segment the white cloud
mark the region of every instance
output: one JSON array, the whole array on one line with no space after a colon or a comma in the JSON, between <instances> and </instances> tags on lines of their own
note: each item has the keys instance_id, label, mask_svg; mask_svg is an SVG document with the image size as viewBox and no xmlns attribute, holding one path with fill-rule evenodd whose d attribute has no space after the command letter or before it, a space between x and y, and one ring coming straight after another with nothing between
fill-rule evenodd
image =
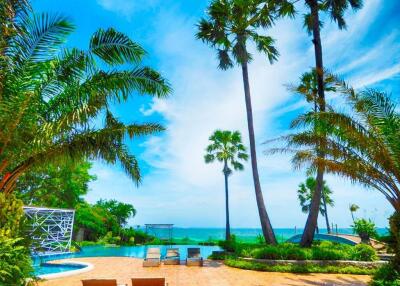
<instances>
[{"instance_id":1,"label":"white cloud","mask_svg":"<svg viewBox=\"0 0 400 286\"><path fill-rule=\"evenodd\" d=\"M223 180L220 164L206 165L203 160L204 149L208 142L209 135L217 128L241 131L244 141L248 146L247 126L241 74L239 68L224 72L218 70L214 51L194 38L196 18L183 15L178 11L161 7L157 19L161 20L148 30L154 39L155 52L160 60L159 67L173 85L174 93L168 100L155 99L149 108L142 107L141 111L146 117L158 112L166 118L167 132L157 137L152 137L143 144L145 151L140 157L152 167L150 173L145 176L143 185L138 189L121 173L104 166L98 167L115 173L110 176L104 175L91 187L97 190L90 195L92 200L101 195L133 203L139 209L135 223L168 222L183 226L223 226ZM293 172L288 155L267 157L261 152L266 148L261 143L278 135L283 127L281 121L285 114L304 107L303 103L286 104L291 96L286 90L284 84L297 81L298 77L312 66L314 59L310 39L302 28L301 19L280 21L271 33L276 39L281 56L278 62L271 67L261 55L255 55L254 62L249 66L260 174L265 199L274 227L301 227L305 221L305 215L301 213L295 192L299 183L304 180L304 172ZM333 222L344 227L349 226L351 219L347 212L348 203L356 202L371 216L375 215L372 211L376 206L376 201L384 202L383 197L374 191L367 192L358 186L354 186L336 177L328 176L327 181L334 191L336 207L330 211ZM250 166L246 164L244 172L236 173L230 178L232 226L259 227ZM346 32L337 32L336 26L326 25L324 46L330 66L343 66L343 36ZM368 29L367 14L376 15L376 8L383 0L371 0L366 3L365 10L349 22L348 41L353 37L351 49L357 49L358 40ZM379 74L374 72L375 78L370 78L364 74L375 66L367 60L360 60L346 68L350 70L357 67L357 72L353 78L360 77L357 82L366 84L389 76L397 70L396 64ZM378 225L384 225L391 206L382 202L376 213Z\"/></svg>"}]
</instances>

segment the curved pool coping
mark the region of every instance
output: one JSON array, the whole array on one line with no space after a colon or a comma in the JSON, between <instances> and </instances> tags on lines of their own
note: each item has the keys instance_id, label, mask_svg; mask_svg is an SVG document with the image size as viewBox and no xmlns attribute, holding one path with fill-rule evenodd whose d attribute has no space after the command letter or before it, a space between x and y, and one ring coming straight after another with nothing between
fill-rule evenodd
<instances>
[{"instance_id":1,"label":"curved pool coping","mask_svg":"<svg viewBox=\"0 0 400 286\"><path fill-rule=\"evenodd\" d=\"M90 271L94 269L94 266L90 263L78 261L71 261L67 260L61 262L63 263L59 263L60 265L66 265L70 264L86 266L80 269L64 271L63 272L47 274L40 275L36 276L41 279L49 280L54 279L65 277L79 274L84 273ZM53 264L57 265L58 263L56 263L47 262L45 263Z\"/></svg>"}]
</instances>

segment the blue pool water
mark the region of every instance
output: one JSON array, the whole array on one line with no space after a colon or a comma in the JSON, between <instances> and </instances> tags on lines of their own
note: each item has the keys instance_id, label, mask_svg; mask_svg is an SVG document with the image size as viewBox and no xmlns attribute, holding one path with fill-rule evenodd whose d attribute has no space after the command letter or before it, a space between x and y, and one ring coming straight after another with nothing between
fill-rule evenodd
<instances>
[{"instance_id":1,"label":"blue pool water","mask_svg":"<svg viewBox=\"0 0 400 286\"><path fill-rule=\"evenodd\" d=\"M38 265L34 265L34 270L36 275L41 275L57 273L74 270L81 269L87 266L83 265L75 264L55 265L57 264L43 263L45 264Z\"/></svg>"},{"instance_id":2,"label":"blue pool water","mask_svg":"<svg viewBox=\"0 0 400 286\"><path fill-rule=\"evenodd\" d=\"M160 248L162 257L166 255L167 248L171 248L171 246L159 245L148 245L144 246L126 246L116 247L94 246L83 247L82 251L75 253L41 256L34 256L33 258L35 273L37 275L62 272L65 271L78 269L83 267L80 265L65 265L59 266L45 264L46 262L54 260L71 258L90 257L129 257L144 258L148 248L151 247L156 247ZM174 245L173 248L179 248L181 257L182 260L186 259L187 252L187 248L192 247L199 247L202 257L206 258L216 250L221 250L219 246L182 245Z\"/></svg>"}]
</instances>

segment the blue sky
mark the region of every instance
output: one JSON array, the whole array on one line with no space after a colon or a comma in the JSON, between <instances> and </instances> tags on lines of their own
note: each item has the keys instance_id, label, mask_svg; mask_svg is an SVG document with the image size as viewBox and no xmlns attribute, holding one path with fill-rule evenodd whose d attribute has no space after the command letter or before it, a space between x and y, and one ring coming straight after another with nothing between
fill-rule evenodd
<instances>
[{"instance_id":1,"label":"blue sky","mask_svg":"<svg viewBox=\"0 0 400 286\"><path fill-rule=\"evenodd\" d=\"M139 158L143 174L143 183L137 189L118 166L111 166L95 161L91 172L99 178L90 185L91 191L86 197L91 203L101 198L114 199L133 204L139 212L131 224L158 223L171 223L185 227L222 227L224 223L224 207L223 178L220 164L204 165L203 154L209 135L216 129L240 130L247 145L246 118L241 74L238 68L225 72L218 70L214 51L194 38L195 24L204 13L208 1L162 0L71 0L67 1L35 0L34 5L37 11L57 12L69 16L77 28L67 45L85 48L92 33L99 28L113 27L127 34L145 48L150 53L144 62L159 70L172 84L174 91L167 100L154 100L148 97L133 96L126 104L114 106L114 112L125 122L160 121L166 126L167 132L129 142L130 149ZM301 99L286 91L285 84L296 83L299 76L314 65L313 49L310 38L302 28L302 20L300 15L294 20L281 20L268 33L276 39L280 57L278 62L271 66L264 58L256 54L250 68L250 72L260 177L265 200L274 227L303 227L306 217L300 210L296 195L297 185L305 179L305 172L292 170L289 156L281 155L266 157L263 153L266 147L261 143L288 131L289 121L306 108ZM340 31L326 18L322 36L325 64L327 68L339 74L356 88L376 87L391 93L396 100L400 92L400 16L400 2L396 0L365 0L364 8L356 13L348 13L348 30ZM331 222L347 228L352 222L347 206L353 202L362 207L357 215L373 219L380 226L385 226L392 209L379 193L348 182L338 177L327 176L327 181L334 193L335 207L329 210ZM230 177L231 221L232 227L259 227L259 223L250 168L247 163L244 171ZM330 98L331 103L337 104L340 99Z\"/></svg>"}]
</instances>

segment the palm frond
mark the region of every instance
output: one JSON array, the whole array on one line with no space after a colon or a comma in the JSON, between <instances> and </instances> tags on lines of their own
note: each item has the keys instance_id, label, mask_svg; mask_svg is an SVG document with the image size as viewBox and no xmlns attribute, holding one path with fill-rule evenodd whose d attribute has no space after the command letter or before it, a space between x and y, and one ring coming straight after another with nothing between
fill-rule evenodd
<instances>
[{"instance_id":1,"label":"palm frond","mask_svg":"<svg viewBox=\"0 0 400 286\"><path fill-rule=\"evenodd\" d=\"M140 62L145 54L145 50L139 45L133 41L126 35L113 29L114 28L110 28L106 30L100 29L95 32L90 41L89 51L96 55L108 64L113 65L118 65L126 63L134 63L136 64Z\"/></svg>"}]
</instances>

